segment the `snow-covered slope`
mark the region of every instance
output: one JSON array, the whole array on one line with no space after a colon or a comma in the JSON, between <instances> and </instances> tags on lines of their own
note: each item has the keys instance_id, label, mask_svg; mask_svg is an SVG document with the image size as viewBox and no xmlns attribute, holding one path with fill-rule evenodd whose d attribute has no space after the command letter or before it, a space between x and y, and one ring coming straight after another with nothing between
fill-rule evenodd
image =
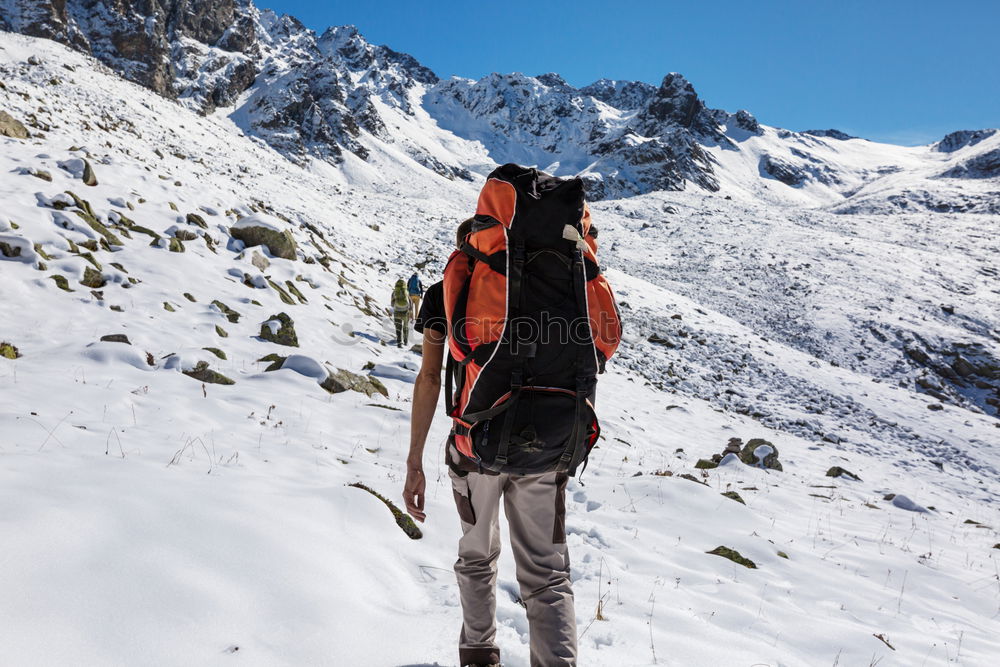
<instances>
[{"instance_id":1,"label":"snow-covered slope","mask_svg":"<svg viewBox=\"0 0 1000 667\"><path fill-rule=\"evenodd\" d=\"M239 120L248 98L207 117L122 79L90 58L48 41L0 32L0 109L27 124L28 139L0 138L0 341L17 347L19 358L0 358L0 531L6 536L0 579L0 643L10 664L158 664L349 665L454 664L459 617L452 567L459 528L440 455L447 425L438 417L428 445L428 520L421 540L409 540L380 500L349 484L360 482L398 504L408 435L408 405L418 354L392 346L384 309L392 282L420 265L426 279L439 277L456 222L468 215L480 184L425 169L402 145L359 132L367 159L345 150L338 166L304 156L294 163ZM583 479L570 481L568 522L583 664L990 665L1000 652L999 431L994 402L998 351L995 217L971 214L862 215L771 204L721 180L721 192L668 192L594 204L604 260L623 307L628 339L599 385L603 437ZM487 164L488 154L437 126L427 112L382 101L379 113L405 124L410 140ZM499 636L509 665L527 665L526 625L507 554L500 573ZM782 473L733 462L702 472L694 463L721 451L731 437L767 439L779 452ZM294 260L241 244L230 229L240 220L258 219L295 239ZM949 152L900 148L893 159L948 166L994 150L988 137ZM283 313L293 321L298 347L267 341ZM756 564L753 570L705 552L732 547ZM824 476L831 465L847 468L861 480ZM815 139L846 152L858 141ZM767 127L751 141L780 141ZM641 93L602 91L634 103ZM736 490L746 505L719 494ZM98 184L84 184L88 163ZM99 340L125 334L129 343Z\"/></svg>"}]
</instances>

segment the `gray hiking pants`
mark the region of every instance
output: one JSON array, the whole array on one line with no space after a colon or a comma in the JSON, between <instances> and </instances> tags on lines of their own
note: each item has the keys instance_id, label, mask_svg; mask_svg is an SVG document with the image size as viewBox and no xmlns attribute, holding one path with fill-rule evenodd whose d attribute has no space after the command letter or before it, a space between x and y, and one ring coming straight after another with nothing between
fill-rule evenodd
<instances>
[{"instance_id":1,"label":"gray hiking pants","mask_svg":"<svg viewBox=\"0 0 1000 667\"><path fill-rule=\"evenodd\" d=\"M565 537L565 493L567 475L554 473L526 476L481 474L473 471L461 476L449 470L463 531L459 544L459 557L455 565L463 612L459 653L461 665L500 663L500 651L495 641L497 561L500 552L499 505L502 496L508 524L521 598L527 609L532 667L572 666L576 664L577 644L576 621L570 578L570 566Z\"/></svg>"}]
</instances>

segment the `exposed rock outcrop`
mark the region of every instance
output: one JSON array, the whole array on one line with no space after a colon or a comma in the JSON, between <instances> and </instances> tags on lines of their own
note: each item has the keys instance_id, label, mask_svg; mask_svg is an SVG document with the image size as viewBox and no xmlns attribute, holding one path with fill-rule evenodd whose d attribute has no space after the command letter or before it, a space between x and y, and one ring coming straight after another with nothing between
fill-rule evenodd
<instances>
[{"instance_id":1,"label":"exposed rock outcrop","mask_svg":"<svg viewBox=\"0 0 1000 667\"><path fill-rule=\"evenodd\" d=\"M260 333L261 338L280 345L298 347L298 341L293 320L285 313L282 312L272 316L266 321L261 324Z\"/></svg>"},{"instance_id":2,"label":"exposed rock outcrop","mask_svg":"<svg viewBox=\"0 0 1000 667\"><path fill-rule=\"evenodd\" d=\"M29 135L27 128L19 121L6 112L0 109L0 136L3 136L20 139L26 139Z\"/></svg>"}]
</instances>

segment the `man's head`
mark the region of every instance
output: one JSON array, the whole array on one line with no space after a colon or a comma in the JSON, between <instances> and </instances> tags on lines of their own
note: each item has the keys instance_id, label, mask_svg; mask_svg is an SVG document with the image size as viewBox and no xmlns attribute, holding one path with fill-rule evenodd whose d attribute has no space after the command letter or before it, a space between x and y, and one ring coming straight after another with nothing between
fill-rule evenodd
<instances>
[{"instance_id":1,"label":"man's head","mask_svg":"<svg viewBox=\"0 0 1000 667\"><path fill-rule=\"evenodd\" d=\"M456 246L460 248L463 244L467 235L471 232L475 218L471 217L460 223L456 232Z\"/></svg>"}]
</instances>

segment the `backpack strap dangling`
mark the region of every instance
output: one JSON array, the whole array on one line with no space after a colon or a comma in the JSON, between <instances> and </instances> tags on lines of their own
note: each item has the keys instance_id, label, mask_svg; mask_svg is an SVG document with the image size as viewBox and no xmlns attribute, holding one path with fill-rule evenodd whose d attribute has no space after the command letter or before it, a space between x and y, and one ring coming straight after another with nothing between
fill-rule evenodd
<instances>
[{"instance_id":1,"label":"backpack strap dangling","mask_svg":"<svg viewBox=\"0 0 1000 667\"><path fill-rule=\"evenodd\" d=\"M511 433L516 412L515 407L520 397L524 379L523 374L525 359L528 353L527 346L519 342L517 321L521 311L521 296L525 258L525 244L520 234L516 231L511 235L515 237L510 256L510 268L508 278L508 299L507 328L511 335L510 343L513 354L513 361L510 385L511 389L510 398L505 402L507 406L497 454L494 463L499 466L505 466L508 461L507 457L509 450Z\"/></svg>"},{"instance_id":2,"label":"backpack strap dangling","mask_svg":"<svg viewBox=\"0 0 1000 667\"><path fill-rule=\"evenodd\" d=\"M588 357L588 352L593 351L583 343L577 343L575 414L570 438L560 458L558 467L573 475L582 458L585 454L581 424L586 402L596 383L595 377L585 371L593 362ZM574 291L579 312L589 328L586 294L586 273L583 252L577 247L574 258L573 269Z\"/></svg>"}]
</instances>

